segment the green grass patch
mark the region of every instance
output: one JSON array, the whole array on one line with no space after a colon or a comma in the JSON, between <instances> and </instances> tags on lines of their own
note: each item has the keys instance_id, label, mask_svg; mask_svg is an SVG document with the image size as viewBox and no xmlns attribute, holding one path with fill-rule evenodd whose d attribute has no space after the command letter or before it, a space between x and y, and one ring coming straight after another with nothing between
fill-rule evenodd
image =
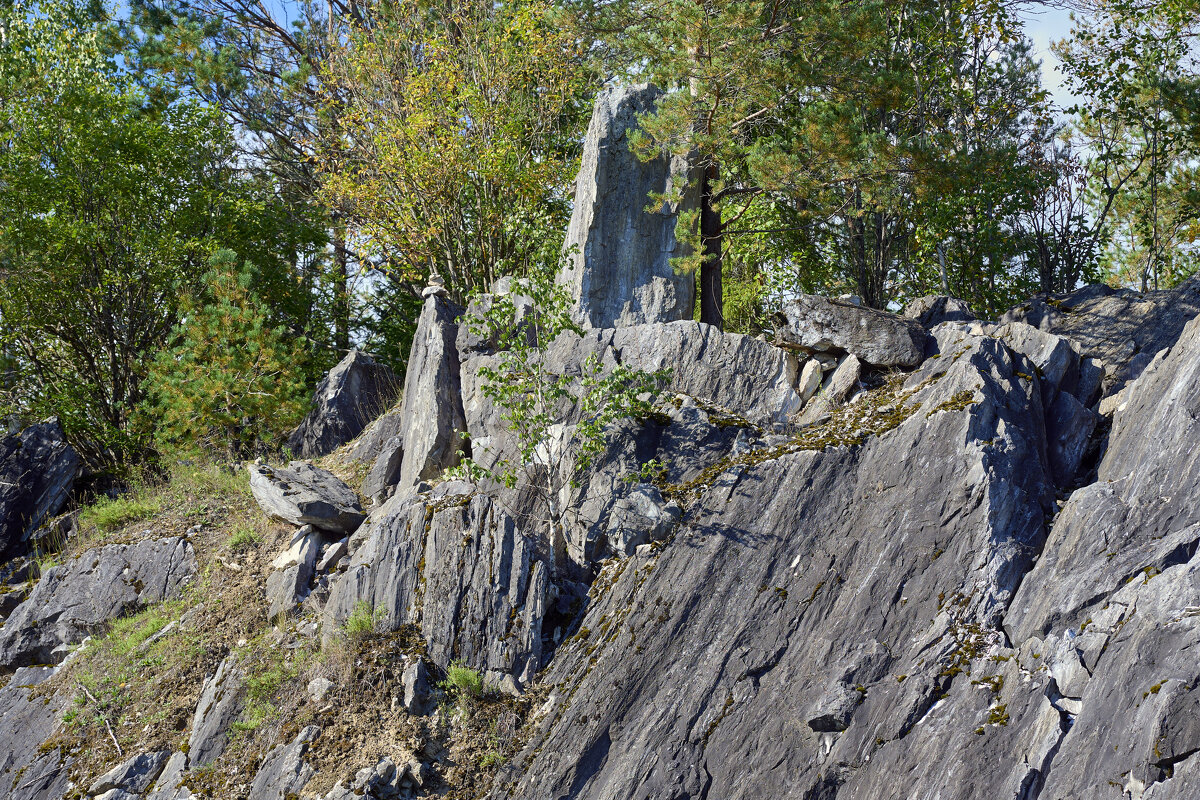
<instances>
[{"instance_id":1,"label":"green grass patch","mask_svg":"<svg viewBox=\"0 0 1200 800\"><path fill-rule=\"evenodd\" d=\"M238 525L234 530L226 541L225 545L231 552L238 553L250 550L256 547L262 540L262 536L251 528L244 525Z\"/></svg>"},{"instance_id":2,"label":"green grass patch","mask_svg":"<svg viewBox=\"0 0 1200 800\"><path fill-rule=\"evenodd\" d=\"M461 662L454 662L446 670L446 680L442 682L441 687L460 697L481 698L484 693L483 680L479 672L466 666Z\"/></svg>"},{"instance_id":3,"label":"green grass patch","mask_svg":"<svg viewBox=\"0 0 1200 800\"><path fill-rule=\"evenodd\" d=\"M116 498L105 498L82 510L79 517L81 526L95 528L101 533L110 533L129 523L152 517L161 510L162 504L160 498L124 495Z\"/></svg>"},{"instance_id":4,"label":"green grass patch","mask_svg":"<svg viewBox=\"0 0 1200 800\"><path fill-rule=\"evenodd\" d=\"M355 639L361 639L377 633L385 613L382 609L372 609L369 603L365 601L359 601L354 608L344 624L343 629L348 638Z\"/></svg>"}]
</instances>

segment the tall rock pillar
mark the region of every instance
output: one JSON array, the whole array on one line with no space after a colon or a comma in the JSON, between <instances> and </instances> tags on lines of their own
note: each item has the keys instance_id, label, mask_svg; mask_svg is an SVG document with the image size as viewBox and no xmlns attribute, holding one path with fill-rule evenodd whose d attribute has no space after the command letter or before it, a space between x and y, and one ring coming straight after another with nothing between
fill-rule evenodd
<instances>
[{"instance_id":1,"label":"tall rock pillar","mask_svg":"<svg viewBox=\"0 0 1200 800\"><path fill-rule=\"evenodd\" d=\"M588 328L611 328L646 323L692 319L695 299L695 279L693 274L676 274L669 260L684 253L674 234L678 211L696 206L696 198L689 196L680 204L668 205L656 213L646 212L650 193L667 191L672 175L687 170L686 158L664 156L642 163L629 149L629 133L637 127L637 115L652 111L662 92L651 85L642 85L606 88L598 95L585 142L581 167L577 180L574 207L566 241L573 268L560 271L559 283L568 286L576 303L576 321Z\"/></svg>"}]
</instances>

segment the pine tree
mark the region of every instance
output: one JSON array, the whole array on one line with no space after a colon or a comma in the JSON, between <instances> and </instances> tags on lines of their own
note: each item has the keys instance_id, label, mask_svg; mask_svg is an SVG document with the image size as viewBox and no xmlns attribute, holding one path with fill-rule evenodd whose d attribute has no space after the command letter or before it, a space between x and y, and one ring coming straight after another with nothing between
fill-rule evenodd
<instances>
[{"instance_id":1,"label":"pine tree","mask_svg":"<svg viewBox=\"0 0 1200 800\"><path fill-rule=\"evenodd\" d=\"M160 352L151 369L145 420L154 426L159 447L187 452L197 451L236 458L267 448L298 422L304 412L303 345L282 327L269 327L265 306L251 290L254 274L248 263L238 268L234 252L224 249L213 256L203 296L185 300L172 345Z\"/></svg>"}]
</instances>

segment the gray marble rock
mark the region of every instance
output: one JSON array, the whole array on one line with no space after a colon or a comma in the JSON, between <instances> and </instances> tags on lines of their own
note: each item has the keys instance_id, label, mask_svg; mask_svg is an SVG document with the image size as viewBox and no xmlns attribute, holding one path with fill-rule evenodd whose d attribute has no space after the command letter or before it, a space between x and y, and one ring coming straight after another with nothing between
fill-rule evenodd
<instances>
[{"instance_id":1,"label":"gray marble rock","mask_svg":"<svg viewBox=\"0 0 1200 800\"><path fill-rule=\"evenodd\" d=\"M57 800L63 796L69 785L73 759L55 747L44 753L42 746L59 728L62 715L70 705L70 696L60 694L36 697L31 695L36 688L54 675L55 667L25 667L15 671L6 685L0 688L0 796L13 800Z\"/></svg>"},{"instance_id":2,"label":"gray marble rock","mask_svg":"<svg viewBox=\"0 0 1200 800\"><path fill-rule=\"evenodd\" d=\"M303 729L291 743L279 745L269 752L252 783L249 796L255 800L286 800L299 796L301 791L313 777L315 770L303 760L310 743L320 735L320 728L310 725Z\"/></svg>"},{"instance_id":3,"label":"gray marble rock","mask_svg":"<svg viewBox=\"0 0 1200 800\"><path fill-rule=\"evenodd\" d=\"M376 362L371 356L354 349L318 383L310 412L289 438L288 445L296 458L315 458L328 454L360 435L371 421L390 408L397 395L400 383L389 367Z\"/></svg>"},{"instance_id":4,"label":"gray marble rock","mask_svg":"<svg viewBox=\"0 0 1200 800\"><path fill-rule=\"evenodd\" d=\"M856 445L792 452L764 447L715 476L665 548L611 563L599 577L575 638L558 648L542 680L554 689L526 750L499 777L490 797L671 798L973 798L1016 797L1030 773L1052 756L1060 719L1039 686L1022 684L1015 661L1005 658L1002 616L1043 541L1053 494L1037 388L1018 376L1030 363L990 337L964 336L953 353L929 361L909 377L903 404L913 411L894 428Z\"/></svg>"},{"instance_id":5,"label":"gray marble rock","mask_svg":"<svg viewBox=\"0 0 1200 800\"><path fill-rule=\"evenodd\" d=\"M136 795L146 793L156 781L171 756L170 751L153 751L132 756L100 777L91 785L89 792L94 795L99 795L114 789L120 790Z\"/></svg>"},{"instance_id":6,"label":"gray marble rock","mask_svg":"<svg viewBox=\"0 0 1200 800\"><path fill-rule=\"evenodd\" d=\"M193 718L187 753L189 768L202 767L217 759L224 751L227 745L230 727L241 711L243 688L243 676L234 656L227 656L219 665L215 673L205 680Z\"/></svg>"},{"instance_id":7,"label":"gray marble rock","mask_svg":"<svg viewBox=\"0 0 1200 800\"><path fill-rule=\"evenodd\" d=\"M353 533L365 518L355 492L330 472L301 461L293 461L285 468L266 465L248 465L250 487L257 504L271 517L278 518L299 526L309 525L338 535Z\"/></svg>"},{"instance_id":8,"label":"gray marble rock","mask_svg":"<svg viewBox=\"0 0 1200 800\"><path fill-rule=\"evenodd\" d=\"M65 653L63 646L79 642L89 635L104 630L106 623L139 607L177 597L196 569L196 558L191 544L180 536L161 539L149 539L129 545L109 545L89 550L72 560L48 570L25 601L10 615L0 630L0 667L8 668L58 662Z\"/></svg>"},{"instance_id":9,"label":"gray marble rock","mask_svg":"<svg viewBox=\"0 0 1200 800\"><path fill-rule=\"evenodd\" d=\"M321 532L306 524L295 532L287 549L272 562L273 569L266 582L266 594L269 604L268 619L277 619L289 613L307 596L309 586L314 574L314 569L323 539Z\"/></svg>"},{"instance_id":10,"label":"gray marble rock","mask_svg":"<svg viewBox=\"0 0 1200 800\"><path fill-rule=\"evenodd\" d=\"M28 427L18 433L0 435L0 562L23 552L30 536L52 516L60 511L69 495L80 469L80 461L75 451L66 441L57 419L51 419Z\"/></svg>"},{"instance_id":11,"label":"gray marble rock","mask_svg":"<svg viewBox=\"0 0 1200 800\"><path fill-rule=\"evenodd\" d=\"M379 455L385 443L393 437L400 435L403 427L403 421L398 407L393 407L393 410L382 415L373 421L355 441L350 451L350 458L356 462L374 462Z\"/></svg>"},{"instance_id":12,"label":"gray marble rock","mask_svg":"<svg viewBox=\"0 0 1200 800\"><path fill-rule=\"evenodd\" d=\"M675 236L677 213L696 207L698 197L694 188L685 189L681 204L666 204L657 212L646 211L652 193L666 192L674 179L687 180L687 158L664 156L644 162L630 150L630 133L637 128L637 116L652 112L663 92L649 85L607 87L598 94L585 141L566 243L569 265L560 272L558 282L566 286L576 304L577 322L586 327L607 328L690 319L695 311L695 275L675 271L670 260L687 254Z\"/></svg>"},{"instance_id":13,"label":"gray marble rock","mask_svg":"<svg viewBox=\"0 0 1200 800\"><path fill-rule=\"evenodd\" d=\"M1200 277L1194 276L1173 289L1143 293L1125 289L1114 290L1106 286L1088 286L1068 294L1048 298L1039 296L1010 310L1001 318L1001 322L1019 321L1070 339L1082 355L1102 361L1105 366L1104 395L1110 395L1121 389L1131 378L1130 368L1134 358L1143 353L1153 354L1172 345L1188 322L1200 313Z\"/></svg>"},{"instance_id":14,"label":"gray marble rock","mask_svg":"<svg viewBox=\"0 0 1200 800\"><path fill-rule=\"evenodd\" d=\"M385 500L400 479L404 453L403 439L399 436L393 436L382 445L369 473L362 483L362 494L372 498L377 504Z\"/></svg>"},{"instance_id":15,"label":"gray marble rock","mask_svg":"<svg viewBox=\"0 0 1200 800\"><path fill-rule=\"evenodd\" d=\"M813 295L801 295L786 304L783 310L775 315L776 341L780 346L806 353L852 354L870 366L910 368L917 366L923 361L927 334L923 327L914 320L867 307L845 303Z\"/></svg>"},{"instance_id":16,"label":"gray marble rock","mask_svg":"<svg viewBox=\"0 0 1200 800\"><path fill-rule=\"evenodd\" d=\"M943 322L969 322L978 319L971 311L966 301L942 295L927 295L912 300L902 311L904 317L915 320L928 330Z\"/></svg>"},{"instance_id":17,"label":"gray marble rock","mask_svg":"<svg viewBox=\"0 0 1200 800\"><path fill-rule=\"evenodd\" d=\"M542 622L548 608L548 566L541 560L536 539L525 531L489 496L474 493L469 484L444 484L431 496L394 497L373 517L368 540L353 554L347 569L334 578L325 610L325 636L333 635L361 601L383 614L379 624L384 630L394 630L406 623L418 623L427 641L431 659L442 668L458 658L476 668L510 672L527 681L542 667Z\"/></svg>"},{"instance_id":18,"label":"gray marble rock","mask_svg":"<svg viewBox=\"0 0 1200 800\"><path fill-rule=\"evenodd\" d=\"M794 355L749 336L727 333L699 322L683 322L589 331L582 338L567 332L546 347L545 358L548 373L558 375L579 375L586 360L593 357L608 371L621 364L650 373L669 368L670 374L662 391L686 395L707 406L713 406L753 424L768 426L782 422L804 405L796 387L801 368ZM512 454L514 447L500 412L485 396L481 369L497 365L496 355L474 355L463 361L462 380L463 405L474 459L489 469L496 458ZM577 423L579 410L565 406L559 412L565 426Z\"/></svg>"},{"instance_id":19,"label":"gray marble rock","mask_svg":"<svg viewBox=\"0 0 1200 800\"><path fill-rule=\"evenodd\" d=\"M408 360L401 417L403 424L401 435L404 449L396 491L408 490L423 480L434 478L459 461L458 453L465 445L462 435L466 429L460 385L459 357L456 342L462 309L445 298L434 296L426 299L419 318Z\"/></svg>"},{"instance_id":20,"label":"gray marble rock","mask_svg":"<svg viewBox=\"0 0 1200 800\"><path fill-rule=\"evenodd\" d=\"M406 666L402 678L404 693L403 701L405 709L411 714L422 714L428 711L430 704L430 688L428 671L422 658L415 658Z\"/></svg>"}]
</instances>

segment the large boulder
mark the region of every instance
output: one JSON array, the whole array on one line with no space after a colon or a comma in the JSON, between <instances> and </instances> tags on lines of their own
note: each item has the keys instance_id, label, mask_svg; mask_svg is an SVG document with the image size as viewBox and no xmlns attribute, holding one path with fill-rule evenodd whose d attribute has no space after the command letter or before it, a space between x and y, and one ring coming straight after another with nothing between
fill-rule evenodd
<instances>
[{"instance_id":1,"label":"large boulder","mask_svg":"<svg viewBox=\"0 0 1200 800\"><path fill-rule=\"evenodd\" d=\"M903 309L903 316L915 320L928 330L943 322L969 322L977 319L964 300L943 295L926 295L913 300Z\"/></svg>"},{"instance_id":2,"label":"large boulder","mask_svg":"<svg viewBox=\"0 0 1200 800\"><path fill-rule=\"evenodd\" d=\"M87 636L102 630L107 622L147 604L156 603L176 597L196 570L196 558L191 544L181 536L159 539L149 539L127 545L109 545L89 550L75 558L46 572L27 600L16 609L0 629L0 670L33 664L55 663L65 656L63 645L77 643Z\"/></svg>"},{"instance_id":3,"label":"large boulder","mask_svg":"<svg viewBox=\"0 0 1200 800\"><path fill-rule=\"evenodd\" d=\"M258 465L248 465L250 486L255 500L268 515L300 526L309 525L336 534L353 533L366 517L353 490L331 473L306 462L294 461L287 468Z\"/></svg>"},{"instance_id":4,"label":"large boulder","mask_svg":"<svg viewBox=\"0 0 1200 800\"><path fill-rule=\"evenodd\" d=\"M927 335L922 325L915 320L863 306L811 295L800 295L788 303L775 319L777 345L805 353L851 354L867 364L877 367L893 367L910 368L919 365L924 358Z\"/></svg>"},{"instance_id":5,"label":"large boulder","mask_svg":"<svg viewBox=\"0 0 1200 800\"><path fill-rule=\"evenodd\" d=\"M419 318L407 365L401 416L403 427L399 435L404 448L397 486L398 491L410 488L424 480L436 477L445 469L459 463L459 452L466 444L463 435L466 429L460 387L459 356L456 346L459 326L457 322L464 310L437 294L426 299Z\"/></svg>"},{"instance_id":6,"label":"large boulder","mask_svg":"<svg viewBox=\"0 0 1200 800\"><path fill-rule=\"evenodd\" d=\"M379 613L378 627L392 631L407 623L419 623L434 662L444 668L457 658L476 668L511 674L523 681L530 680L542 666L542 623L548 607L548 569L539 550L536 531L523 531L501 505L462 482L441 483L428 498L396 495L373 518L368 539L353 555L347 569L334 582L325 611L327 635L332 635L361 602Z\"/></svg>"},{"instance_id":7,"label":"large boulder","mask_svg":"<svg viewBox=\"0 0 1200 800\"><path fill-rule=\"evenodd\" d=\"M689 320L670 323L639 325L615 329L586 331L582 337L566 332L545 347L544 356L547 372L556 375L581 375L585 362L592 357L607 371L621 365L649 373L668 370L663 391L685 395L706 406L718 408L736 421L763 426L779 425L804 405L796 389L801 367L794 355L750 336L724 332L713 326ZM501 412L484 394L483 368L496 366L498 355L478 354L465 358L462 365L462 399L474 460L490 468L495 459L512 454L511 434L501 419ZM564 426L578 422L578 409L564 405L560 410Z\"/></svg>"},{"instance_id":8,"label":"large boulder","mask_svg":"<svg viewBox=\"0 0 1200 800\"><path fill-rule=\"evenodd\" d=\"M350 452L351 459L356 462L372 462L377 458L386 442L400 434L403 428L403 423L398 407L397 409L384 414L371 423L358 438Z\"/></svg>"},{"instance_id":9,"label":"large boulder","mask_svg":"<svg viewBox=\"0 0 1200 800\"><path fill-rule=\"evenodd\" d=\"M675 235L677 213L696 206L694 192L688 192L681 204L666 204L656 213L645 210L651 202L650 194L668 192L674 179L686 177L687 159L665 154L646 163L629 150L630 134L636 129L638 116L652 112L663 92L649 85L607 87L598 94L584 145L581 168L577 178L574 206L566 240L569 265L558 276L577 302L577 321L586 327L602 328L690 319L694 313L695 283L692 273L676 273L669 260L685 254Z\"/></svg>"},{"instance_id":10,"label":"large boulder","mask_svg":"<svg viewBox=\"0 0 1200 800\"><path fill-rule=\"evenodd\" d=\"M74 449L67 443L57 420L53 419L31 426L17 433L0 436L0 562L21 552L32 533L62 508L68 497L79 471L80 461Z\"/></svg>"},{"instance_id":11,"label":"large boulder","mask_svg":"<svg viewBox=\"0 0 1200 800\"><path fill-rule=\"evenodd\" d=\"M294 455L300 458L316 458L327 454L358 436L370 422L389 408L396 398L399 382L389 367L376 362L371 356L354 349L333 368L319 384L314 395L311 411L289 438L288 444Z\"/></svg>"}]
</instances>

